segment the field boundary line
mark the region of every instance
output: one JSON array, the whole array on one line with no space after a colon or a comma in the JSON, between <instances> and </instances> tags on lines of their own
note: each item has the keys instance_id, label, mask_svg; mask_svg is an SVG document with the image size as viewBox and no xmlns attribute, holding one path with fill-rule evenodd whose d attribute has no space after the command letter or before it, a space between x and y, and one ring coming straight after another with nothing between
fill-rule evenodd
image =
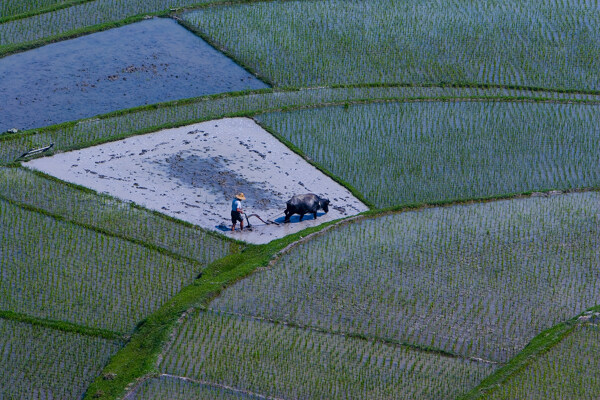
<instances>
[{"instance_id":1,"label":"field boundary line","mask_svg":"<svg viewBox=\"0 0 600 400\"><path fill-rule=\"evenodd\" d=\"M84 399L115 399L121 397L144 376L158 373L156 366L156 362L178 321L187 310L205 306L227 287L244 278L257 268L266 266L274 255L291 242L334 223L334 220L315 227L309 227L304 230L262 245L248 245L242 252L231 254L213 262L204 270L202 275L166 302L157 310L139 323L126 345L112 357L102 372L85 392ZM111 380L103 379L108 374L115 377Z\"/></svg>"},{"instance_id":2,"label":"field boundary line","mask_svg":"<svg viewBox=\"0 0 600 400\"><path fill-rule=\"evenodd\" d=\"M126 335L121 333L99 328L94 328L65 321L35 317L27 314L15 312L8 310L0 310L0 318L7 320L26 323L42 327L58 330L63 332L80 334L86 336L99 337L105 339L126 341L129 337Z\"/></svg>"},{"instance_id":3,"label":"field boundary line","mask_svg":"<svg viewBox=\"0 0 600 400\"><path fill-rule=\"evenodd\" d=\"M235 58L234 55L218 43L211 37L203 32L197 27L181 18L177 15L170 15L176 22L191 33L205 41L207 44L242 68L260 81L271 87L277 86L267 77L262 75L250 66L240 60ZM211 6L219 6L224 3L208 3L204 8ZM258 2L255 0L247 0L242 2L244 3L248 2L251 3ZM267 0L272 1L274 0ZM293 0L286 0L291 1Z\"/></svg>"},{"instance_id":4,"label":"field boundary line","mask_svg":"<svg viewBox=\"0 0 600 400\"><path fill-rule=\"evenodd\" d=\"M56 214L44 209L14 200L5 196L4 194L0 193L0 199L22 209L47 216L63 223L71 224L87 230L93 231L103 235L123 240L159 253L179 261L185 261L202 267L202 262L177 253L152 243L147 242L109 231L108 230L67 218L59 214Z\"/></svg>"},{"instance_id":5,"label":"field boundary line","mask_svg":"<svg viewBox=\"0 0 600 400\"><path fill-rule=\"evenodd\" d=\"M210 6L214 6L225 5L225 3L237 4L270 1L274 0L244 0L224 2L222 1L216 1L205 3L197 3L192 0L188 5L171 7L166 9L155 11L143 11L137 14L131 15L119 20L111 20L98 24L85 26L60 33L25 42L18 42L2 45L0 47L0 59L6 56L30 50L44 46L48 44L71 39L130 24L141 21L147 16L156 17L166 17L175 19L176 13L184 9L189 10L199 9ZM96 0L72 0L67 3L42 8L28 12L0 18L0 24L26 19L42 15L85 4L94 2Z\"/></svg>"},{"instance_id":6,"label":"field boundary line","mask_svg":"<svg viewBox=\"0 0 600 400\"><path fill-rule=\"evenodd\" d=\"M556 104L568 104L594 106L600 105L600 100L572 99L561 99L541 98L521 96L517 97L495 96L473 96L469 97L441 96L433 97L417 96L415 97L390 97L356 98L327 102L286 105L263 108L242 110L216 115L206 115L199 118L176 120L160 125L149 125L123 133L107 136L63 146L59 143L55 144L54 148L50 154L41 154L32 156L27 160L48 156L62 152L71 151L93 146L112 142L157 131L185 126L197 123L227 118L236 118L240 117L253 118L264 113L282 112L359 104L392 103L445 102L486 102L509 103ZM20 140L27 137L38 135L51 135L62 128L69 129L80 123L92 119L86 119L49 126L44 128L28 130L12 134L6 134L0 135L0 143ZM143 109L135 108L120 114L111 113L98 117L98 119L107 119L113 116L133 115ZM21 165L21 160L16 161L0 160L0 166L6 166ZM165 108L177 107L177 103L173 104L168 104ZM155 105L154 109L164 107L160 105Z\"/></svg>"},{"instance_id":7,"label":"field boundary line","mask_svg":"<svg viewBox=\"0 0 600 400\"><path fill-rule=\"evenodd\" d=\"M230 392L237 393L254 397L264 400L287 400L280 397L274 397L253 392L249 390L241 389L231 386L223 384L181 376L164 373L154 374L145 376L144 378L139 380L135 387L130 390L121 400L130 400L136 391L142 384L148 380L158 378L167 378L176 380L180 380L214 388L224 389Z\"/></svg>"},{"instance_id":8,"label":"field boundary line","mask_svg":"<svg viewBox=\"0 0 600 400\"><path fill-rule=\"evenodd\" d=\"M588 312L600 312L600 304L586 310L578 314L574 317L545 330L536 336L526 345L524 349L512 358L504 365L483 380L473 389L467 393L459 397L458 400L469 400L482 399L499 388L506 382L516 376L528 366L561 342L565 338L573 332L576 328L582 324L579 318Z\"/></svg>"},{"instance_id":9,"label":"field boundary line","mask_svg":"<svg viewBox=\"0 0 600 400\"><path fill-rule=\"evenodd\" d=\"M273 259L264 267L259 268L254 272L259 272L272 267L278 262L281 257L290 251L295 247L323 234L332 229L364 219L372 219L394 214L399 214L410 211L420 211L433 208L450 207L464 205L472 205L500 201L564 195L575 193L600 192L600 186L564 190L552 189L547 189L507 194L502 194L494 196L439 201L435 202L426 202L400 205L382 208L375 208L347 218L335 221L321 230L312 233L290 244L275 254Z\"/></svg>"},{"instance_id":10,"label":"field boundary line","mask_svg":"<svg viewBox=\"0 0 600 400\"><path fill-rule=\"evenodd\" d=\"M477 90L491 91L496 90L510 90L516 92L535 92L536 90L528 88L522 89L517 87L505 89L501 87L464 85L436 85L388 84L384 85L370 84L324 86L312 87L296 87L282 88L276 87L220 93L155 103L117 110L76 120L24 130L14 134L0 134L0 141L29 134L53 131L66 127L74 126L80 123L96 119L108 119L113 117L129 115L139 112L157 109L176 107L229 98L237 98L261 94L268 95L297 93L311 91L316 92L322 90L395 89L434 89ZM558 102L573 101L574 104L583 102L595 104L600 102L600 92L592 94L576 92L572 93L550 90L537 90L550 95L569 94L587 96L596 96L596 99L558 98L533 96L521 93L485 95L481 94L460 96L403 96L371 97L359 98L355 97L333 102L318 102L310 103L310 106L318 106L322 104L338 104L342 105L346 102L378 100L400 101L411 98L433 99L456 98L465 98L476 97L493 99L499 98L509 102L513 99L552 100ZM266 109L268 113L272 110L286 110L291 106L285 106L281 108L273 107ZM262 110L258 108L257 113Z\"/></svg>"},{"instance_id":11,"label":"field boundary line","mask_svg":"<svg viewBox=\"0 0 600 400\"><path fill-rule=\"evenodd\" d=\"M102 24L92 25L81 28L75 29L56 35L48 36L42 39L34 40L26 42L11 44L7 44L0 46L0 59L15 54L20 53L50 44L76 38L94 33L101 32L109 29L116 28L133 23L142 21L146 15L157 16L162 14L139 14L120 21L108 22Z\"/></svg>"},{"instance_id":12,"label":"field boundary line","mask_svg":"<svg viewBox=\"0 0 600 400\"><path fill-rule=\"evenodd\" d=\"M0 24L1 24L17 20L24 19L39 15L56 11L85 3L91 2L96 0L71 0L66 2L39 8L31 11L15 14L0 18Z\"/></svg>"},{"instance_id":13,"label":"field boundary line","mask_svg":"<svg viewBox=\"0 0 600 400\"><path fill-rule=\"evenodd\" d=\"M145 376L158 373L156 363L178 322L190 310L206 308L210 302L221 294L223 290L257 271L263 270L274 264L281 255L304 241L308 240L330 226L351 223L360 218L371 218L405 211L461 204L470 204L507 199L532 197L542 195L551 195L540 192L527 192L528 196L517 194L500 198L468 199L460 202L429 204L419 204L367 211L355 216L342 220L330 221L316 227L312 227L262 245L248 245L242 252L231 254L213 262L204 270L202 276L184 288L152 314L139 323L127 344L113 356L99 377L87 389L84 399L116 399L128 392L136 383ZM107 374L115 375L113 380L106 380L101 377ZM600 188L579 190L576 192L600 191Z\"/></svg>"},{"instance_id":14,"label":"field boundary line","mask_svg":"<svg viewBox=\"0 0 600 400\"><path fill-rule=\"evenodd\" d=\"M79 5L96 1L97 0L71 0L66 2L39 8L31 11L14 14L4 17L0 17L0 24L22 19L26 19L32 17ZM162 10L162 12L180 13L212 6L225 5L231 5L247 3L257 3L261 2L274 1L274 0L231 0L227 1L216 1L205 3L200 3L191 1L189 4L180 6L170 7L169 9Z\"/></svg>"},{"instance_id":15,"label":"field boundary line","mask_svg":"<svg viewBox=\"0 0 600 400\"><path fill-rule=\"evenodd\" d=\"M292 322L258 316L247 314L222 311L210 308L206 308L202 312L218 315L223 315L237 317L277 325L287 326L296 329L314 332L316 333L342 337L373 343L377 343L392 347L400 347L415 351L435 354L440 356L485 364L502 365L506 363L475 357L469 357L441 349L428 346L412 344L408 342L404 342L370 335L337 331L331 331L323 328L307 325L303 325Z\"/></svg>"},{"instance_id":16,"label":"field boundary line","mask_svg":"<svg viewBox=\"0 0 600 400\"><path fill-rule=\"evenodd\" d=\"M125 204L127 204L136 209L153 215L169 222L197 230L204 234L211 236L214 238L245 246L247 243L222 234L218 232L204 229L187 221L182 220L162 213L156 210L149 209L136 203L128 202L108 194L97 192L87 187L74 183L62 180L52 175L47 174L41 171L23 166L20 162L6 166L2 166L5 168L16 168L38 176L39 177L84 193L90 194L98 197Z\"/></svg>"},{"instance_id":17,"label":"field boundary line","mask_svg":"<svg viewBox=\"0 0 600 400\"><path fill-rule=\"evenodd\" d=\"M183 120L174 120L166 124L149 126L123 134L105 137L107 140L84 142L84 147L121 139L163 129L174 128L210 120L238 117L251 117L262 114L276 112L283 112L326 107L360 104L383 103L454 102L478 102L552 104L600 105L600 99L588 99L537 97L523 95L513 96L492 94L491 95L453 96L393 96L357 97L341 100L318 102L307 102L303 104L277 106L244 110ZM324 88L307 88L283 90L266 89L255 91L227 93L229 95L212 95L178 100L130 108L99 115L37 128L30 129L8 134L0 134L0 142L9 141L39 134L45 134L57 131L63 128L69 128L94 119L103 120L158 109L167 109L176 107L229 98L237 98L261 94L268 95L297 93L305 90L334 89L328 87ZM81 148L80 144L66 147L70 150ZM395 88L404 88L400 86Z\"/></svg>"}]
</instances>

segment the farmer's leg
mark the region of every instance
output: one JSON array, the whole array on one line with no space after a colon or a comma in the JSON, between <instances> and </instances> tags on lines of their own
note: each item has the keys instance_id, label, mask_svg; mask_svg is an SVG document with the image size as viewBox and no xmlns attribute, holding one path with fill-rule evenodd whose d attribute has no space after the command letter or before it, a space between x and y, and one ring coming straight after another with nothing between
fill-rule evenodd
<instances>
[{"instance_id":1,"label":"farmer's leg","mask_svg":"<svg viewBox=\"0 0 600 400\"><path fill-rule=\"evenodd\" d=\"M231 230L234 231L238 218L235 211L232 211L231 214L231 218L232 226Z\"/></svg>"}]
</instances>

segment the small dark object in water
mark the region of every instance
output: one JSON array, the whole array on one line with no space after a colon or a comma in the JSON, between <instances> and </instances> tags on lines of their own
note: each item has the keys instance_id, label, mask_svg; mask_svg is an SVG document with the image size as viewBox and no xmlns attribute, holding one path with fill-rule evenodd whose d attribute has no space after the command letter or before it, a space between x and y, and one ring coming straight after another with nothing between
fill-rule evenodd
<instances>
[{"instance_id":1,"label":"small dark object in water","mask_svg":"<svg viewBox=\"0 0 600 400\"><path fill-rule=\"evenodd\" d=\"M51 144L45 147L40 148L36 149L32 149L26 152L19 157L14 161L16 161L27 156L28 156L45 152L49 150L49 149L53 147L54 143L51 143Z\"/></svg>"},{"instance_id":2,"label":"small dark object in water","mask_svg":"<svg viewBox=\"0 0 600 400\"><path fill-rule=\"evenodd\" d=\"M284 222L290 222L290 217L294 214L300 214L300 222L306 213L312 213L315 219L317 219L317 212L320 208L327 213L330 202L328 199L322 198L314 194L310 193L309 194L297 195L293 196L287 203L287 207L285 211L285 217Z\"/></svg>"}]
</instances>

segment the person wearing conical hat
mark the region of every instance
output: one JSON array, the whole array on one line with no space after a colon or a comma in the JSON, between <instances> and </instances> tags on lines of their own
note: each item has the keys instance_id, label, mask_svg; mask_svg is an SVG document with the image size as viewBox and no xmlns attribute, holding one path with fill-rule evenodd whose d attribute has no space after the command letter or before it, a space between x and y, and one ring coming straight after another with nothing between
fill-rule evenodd
<instances>
[{"instance_id":1,"label":"person wearing conical hat","mask_svg":"<svg viewBox=\"0 0 600 400\"><path fill-rule=\"evenodd\" d=\"M232 226L231 231L235 231L236 222L240 221L240 230L243 230L243 220L241 216L244 212L242 208L242 201L246 199L243 193L239 193L234 196L232 203L232 207L231 216Z\"/></svg>"}]
</instances>

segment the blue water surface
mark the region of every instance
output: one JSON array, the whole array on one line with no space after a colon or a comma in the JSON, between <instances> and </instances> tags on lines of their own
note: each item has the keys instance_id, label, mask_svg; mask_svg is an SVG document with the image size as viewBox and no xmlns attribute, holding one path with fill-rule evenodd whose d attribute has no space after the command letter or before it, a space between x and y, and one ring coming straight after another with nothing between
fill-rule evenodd
<instances>
[{"instance_id":1,"label":"blue water surface","mask_svg":"<svg viewBox=\"0 0 600 400\"><path fill-rule=\"evenodd\" d=\"M117 110L160 102L225 92L264 88L268 86L172 19L155 18L141 22L46 46L0 59L0 132L11 128L28 129L84 118Z\"/></svg>"}]
</instances>

